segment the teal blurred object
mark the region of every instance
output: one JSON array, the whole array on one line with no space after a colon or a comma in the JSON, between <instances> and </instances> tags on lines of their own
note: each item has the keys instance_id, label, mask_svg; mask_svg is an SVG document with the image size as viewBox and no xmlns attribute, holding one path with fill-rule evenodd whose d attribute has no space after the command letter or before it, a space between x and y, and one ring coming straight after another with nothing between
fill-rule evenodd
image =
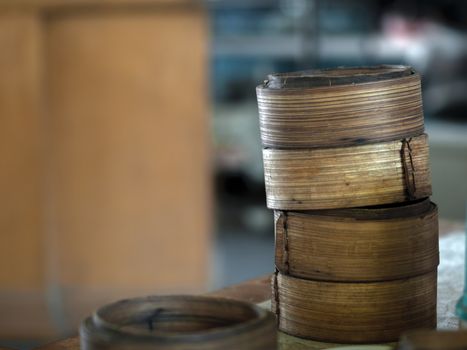
<instances>
[{"instance_id":1,"label":"teal blurred object","mask_svg":"<svg viewBox=\"0 0 467 350\"><path fill-rule=\"evenodd\" d=\"M460 319L460 328L467 328L467 259L464 257L465 262L464 263L464 291L456 306L456 314ZM466 204L465 230L465 253L467 258L467 206Z\"/></svg>"}]
</instances>

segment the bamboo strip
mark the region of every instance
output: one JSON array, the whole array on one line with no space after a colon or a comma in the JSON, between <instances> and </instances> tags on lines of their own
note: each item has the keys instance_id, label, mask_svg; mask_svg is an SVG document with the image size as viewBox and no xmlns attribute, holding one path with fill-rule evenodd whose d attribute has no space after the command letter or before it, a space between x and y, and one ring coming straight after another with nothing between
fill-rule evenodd
<instances>
[{"instance_id":1,"label":"bamboo strip","mask_svg":"<svg viewBox=\"0 0 467 350\"><path fill-rule=\"evenodd\" d=\"M338 148L285 150L263 149L264 172L268 207L272 209L295 210L346 208L396 203L431 196L431 189L427 134L407 139L381 143Z\"/></svg>"},{"instance_id":2,"label":"bamboo strip","mask_svg":"<svg viewBox=\"0 0 467 350\"><path fill-rule=\"evenodd\" d=\"M436 299L437 273L435 269L430 273L410 278L383 282L361 283L343 283L316 281L300 279L278 273L273 276L273 294L279 296L272 300L272 308L278 316L279 330L294 336L329 342L346 343L372 343L396 341L402 333L408 330L419 328L436 328Z\"/></svg>"},{"instance_id":3,"label":"bamboo strip","mask_svg":"<svg viewBox=\"0 0 467 350\"><path fill-rule=\"evenodd\" d=\"M392 280L416 276L434 270L439 264L438 237L438 218L436 205L426 199L417 202L394 206L362 209L332 210L322 210L303 212L295 212L275 211L275 256L276 266L279 271L297 277L308 279L328 281L350 281L355 282Z\"/></svg>"},{"instance_id":4,"label":"bamboo strip","mask_svg":"<svg viewBox=\"0 0 467 350\"><path fill-rule=\"evenodd\" d=\"M257 87L257 97L260 120L260 129L263 146L273 148L308 148L346 146L401 139L423 133L424 124L420 80L420 76L409 67L399 66L378 66L362 68L341 68L303 72L270 75L265 84Z\"/></svg>"},{"instance_id":5,"label":"bamboo strip","mask_svg":"<svg viewBox=\"0 0 467 350\"><path fill-rule=\"evenodd\" d=\"M81 348L85 350L124 350L135 349L194 350L235 349L262 350L277 349L277 337L276 324L273 314L254 305L238 301L220 298L197 296L153 296L120 301L106 306L97 311L83 322L80 330Z\"/></svg>"}]
</instances>

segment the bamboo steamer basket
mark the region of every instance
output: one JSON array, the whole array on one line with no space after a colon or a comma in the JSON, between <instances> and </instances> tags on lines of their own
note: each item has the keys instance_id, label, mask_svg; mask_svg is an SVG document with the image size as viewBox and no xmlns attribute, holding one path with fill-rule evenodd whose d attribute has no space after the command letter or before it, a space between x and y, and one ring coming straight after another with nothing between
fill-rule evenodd
<instances>
[{"instance_id":1,"label":"bamboo steamer basket","mask_svg":"<svg viewBox=\"0 0 467 350\"><path fill-rule=\"evenodd\" d=\"M233 349L262 350L277 349L277 337L276 322L273 314L252 304L228 299L200 296L153 296L148 297L125 300L105 306L98 310L90 317L83 321L80 331L81 350L127 350L131 349L196 350Z\"/></svg>"},{"instance_id":2,"label":"bamboo steamer basket","mask_svg":"<svg viewBox=\"0 0 467 350\"><path fill-rule=\"evenodd\" d=\"M423 330L413 330L402 335L398 349L401 350L463 350L467 349L467 331L465 330L450 331L444 330L445 331Z\"/></svg>"},{"instance_id":3,"label":"bamboo steamer basket","mask_svg":"<svg viewBox=\"0 0 467 350\"><path fill-rule=\"evenodd\" d=\"M263 149L263 156L267 206L272 209L295 210L346 208L398 203L431 196L428 142L426 133L409 139L355 146L318 149L299 149L289 150Z\"/></svg>"},{"instance_id":4,"label":"bamboo steamer basket","mask_svg":"<svg viewBox=\"0 0 467 350\"><path fill-rule=\"evenodd\" d=\"M411 278L380 282L358 283L326 282L301 279L285 275L279 272L274 275L272 283L273 289L272 310L276 313L279 330L294 336L333 343L379 343L396 341L403 332L413 329L422 328L436 328L437 273L436 269L429 273Z\"/></svg>"},{"instance_id":5,"label":"bamboo steamer basket","mask_svg":"<svg viewBox=\"0 0 467 350\"><path fill-rule=\"evenodd\" d=\"M269 75L265 83L257 87L257 97L260 120L261 139L264 147L277 148L305 148L346 146L400 139L423 133L424 129L420 76L409 67L403 66L376 66L372 67L338 68Z\"/></svg>"},{"instance_id":6,"label":"bamboo steamer basket","mask_svg":"<svg viewBox=\"0 0 467 350\"><path fill-rule=\"evenodd\" d=\"M439 262L438 239L438 218L436 205L428 199L399 205L368 208L324 210L297 212L275 211L275 260L277 269L286 274L307 279L345 282L384 281L416 276L435 270Z\"/></svg>"}]
</instances>

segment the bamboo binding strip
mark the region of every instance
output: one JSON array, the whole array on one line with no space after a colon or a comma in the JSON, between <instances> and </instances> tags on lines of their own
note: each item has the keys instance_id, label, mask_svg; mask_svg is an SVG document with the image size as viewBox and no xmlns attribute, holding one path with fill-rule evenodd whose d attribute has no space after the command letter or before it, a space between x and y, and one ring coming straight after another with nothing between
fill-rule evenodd
<instances>
[{"instance_id":1,"label":"bamboo binding strip","mask_svg":"<svg viewBox=\"0 0 467 350\"><path fill-rule=\"evenodd\" d=\"M273 275L273 290L272 309L277 315L279 329L288 334L300 337L323 341L341 343L372 343L396 341L402 333L408 330L420 328L436 328L437 271L435 270L426 274L411 278L382 282L360 283L346 283L315 281L296 278L279 273Z\"/></svg>"},{"instance_id":2,"label":"bamboo binding strip","mask_svg":"<svg viewBox=\"0 0 467 350\"><path fill-rule=\"evenodd\" d=\"M395 203L427 197L431 195L431 189L427 135L424 134L413 138L374 144L334 148L285 150L263 149L263 157L267 202L267 206L272 209L295 210L344 208L368 206Z\"/></svg>"},{"instance_id":3,"label":"bamboo binding strip","mask_svg":"<svg viewBox=\"0 0 467 350\"><path fill-rule=\"evenodd\" d=\"M274 148L307 148L344 146L400 139L423 133L424 125L420 80L420 76L409 67L403 66L376 66L374 67L339 68L270 75L265 83L257 87L257 96L260 120L260 129L263 146Z\"/></svg>"},{"instance_id":4,"label":"bamboo binding strip","mask_svg":"<svg viewBox=\"0 0 467 350\"><path fill-rule=\"evenodd\" d=\"M383 281L416 276L435 270L439 263L437 207L427 199L407 204L363 209L320 210L304 212L275 211L275 256L277 269L283 273L302 278L327 281Z\"/></svg>"},{"instance_id":5,"label":"bamboo binding strip","mask_svg":"<svg viewBox=\"0 0 467 350\"><path fill-rule=\"evenodd\" d=\"M148 297L125 300L107 305L97 311L90 317L83 321L80 331L81 348L85 350L101 350L158 349L171 350L182 349L211 350L218 349L227 350L232 349L263 350L276 349L277 345L276 321L273 314L254 305L229 299L199 296L152 296Z\"/></svg>"}]
</instances>

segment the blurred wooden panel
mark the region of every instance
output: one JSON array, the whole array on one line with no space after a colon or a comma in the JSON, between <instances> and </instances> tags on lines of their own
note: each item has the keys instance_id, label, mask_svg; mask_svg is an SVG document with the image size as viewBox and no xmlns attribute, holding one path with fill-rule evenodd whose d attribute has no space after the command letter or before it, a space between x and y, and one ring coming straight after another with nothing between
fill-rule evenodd
<instances>
[{"instance_id":1,"label":"blurred wooden panel","mask_svg":"<svg viewBox=\"0 0 467 350\"><path fill-rule=\"evenodd\" d=\"M0 102L0 187L2 200L0 214L0 252L1 266L11 266L0 270L0 287L27 290L41 287L42 272L40 265L41 256L40 252L41 210L41 155L40 132L41 120L38 112L40 101L39 89L41 69L40 64L40 36L38 24L34 17L24 16L1 16L0 21Z\"/></svg>"},{"instance_id":2,"label":"blurred wooden panel","mask_svg":"<svg viewBox=\"0 0 467 350\"><path fill-rule=\"evenodd\" d=\"M50 124L49 151L52 159L50 172L55 215L57 246L57 262L60 266L59 280L66 285L86 287L112 286L122 288L133 286L152 288L202 287L206 279L205 262L206 258L208 180L209 176L207 149L208 142L206 101L204 21L188 12L159 12L148 15L140 14L123 15L115 14L86 15L51 19L47 24L48 119Z\"/></svg>"},{"instance_id":3,"label":"blurred wooden panel","mask_svg":"<svg viewBox=\"0 0 467 350\"><path fill-rule=\"evenodd\" d=\"M0 106L1 115L0 188L2 192L0 234L2 266L12 266L0 269L0 293L13 292L8 299L9 310L18 310L18 317L25 319L31 316L19 304L27 304L35 310L28 330L1 326L13 324L8 315L0 313L0 337L49 336L41 320L52 320L57 332L75 330L80 319L98 305L118 298L149 293L202 291L206 287L210 224L210 172L207 97L207 30L204 12L200 9L167 6L121 11L92 10L92 6L83 11L30 12L29 23L26 19L0 20L1 73ZM14 291L32 292L31 297L15 298Z\"/></svg>"},{"instance_id":4,"label":"blurred wooden panel","mask_svg":"<svg viewBox=\"0 0 467 350\"><path fill-rule=\"evenodd\" d=\"M0 20L0 200L0 334L12 336L19 333L35 335L42 334L52 334L46 302L45 274L43 261L44 257L44 207L42 202L43 182L42 122L41 113L42 45L41 22L32 14L2 14Z\"/></svg>"},{"instance_id":5,"label":"blurred wooden panel","mask_svg":"<svg viewBox=\"0 0 467 350\"><path fill-rule=\"evenodd\" d=\"M167 5L171 6L176 5L194 5L199 4L199 0L65 0L0 0L0 9L11 9L44 10L70 8L82 8L84 5L94 9L98 7L105 8L120 6L129 8L133 8L136 6L142 6Z\"/></svg>"}]
</instances>

